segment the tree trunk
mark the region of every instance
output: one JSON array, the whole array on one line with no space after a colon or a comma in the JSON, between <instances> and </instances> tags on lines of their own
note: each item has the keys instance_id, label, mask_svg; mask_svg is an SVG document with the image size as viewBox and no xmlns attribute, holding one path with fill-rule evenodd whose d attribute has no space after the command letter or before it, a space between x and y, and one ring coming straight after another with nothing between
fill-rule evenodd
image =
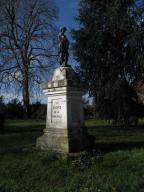
<instances>
[{"instance_id":1,"label":"tree trunk","mask_svg":"<svg viewBox=\"0 0 144 192\"><path fill-rule=\"evenodd\" d=\"M29 82L28 71L28 67L26 66L24 66L23 75L22 91L23 95L23 101L24 115L25 118L30 118L30 111L29 96Z\"/></svg>"}]
</instances>

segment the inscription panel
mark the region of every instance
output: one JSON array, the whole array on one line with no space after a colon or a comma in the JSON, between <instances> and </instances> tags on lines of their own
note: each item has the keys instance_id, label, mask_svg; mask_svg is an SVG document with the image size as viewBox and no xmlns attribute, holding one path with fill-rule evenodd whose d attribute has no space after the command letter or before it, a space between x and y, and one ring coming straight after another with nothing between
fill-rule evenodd
<instances>
[{"instance_id":1,"label":"inscription panel","mask_svg":"<svg viewBox=\"0 0 144 192\"><path fill-rule=\"evenodd\" d=\"M57 100L52 100L52 104L51 109L52 110L51 113L52 117L51 118L51 122L53 123L58 122L62 122L63 114L63 104L62 106L63 102L62 104L62 99L55 99Z\"/></svg>"}]
</instances>

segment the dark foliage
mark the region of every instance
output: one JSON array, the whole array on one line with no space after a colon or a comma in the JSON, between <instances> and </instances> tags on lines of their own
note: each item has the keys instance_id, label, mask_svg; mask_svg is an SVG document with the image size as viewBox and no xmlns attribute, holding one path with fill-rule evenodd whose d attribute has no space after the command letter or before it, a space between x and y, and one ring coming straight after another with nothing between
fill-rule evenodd
<instances>
[{"instance_id":1,"label":"dark foliage","mask_svg":"<svg viewBox=\"0 0 144 192\"><path fill-rule=\"evenodd\" d=\"M12 99L8 104L5 104L2 100L2 98L0 98L0 121L1 129L3 124L4 126L4 118L9 119L20 119L24 118L24 111L23 106L19 100L15 98L16 99ZM47 106L46 104L42 104L39 102L37 102L30 105L31 118L36 119L46 119L46 112Z\"/></svg>"},{"instance_id":2,"label":"dark foliage","mask_svg":"<svg viewBox=\"0 0 144 192\"><path fill-rule=\"evenodd\" d=\"M47 105L46 104L42 104L39 102L37 102L31 105L31 118L36 119L46 119L46 117Z\"/></svg>"},{"instance_id":3,"label":"dark foliage","mask_svg":"<svg viewBox=\"0 0 144 192\"><path fill-rule=\"evenodd\" d=\"M18 99L12 99L6 106L6 117L9 119L16 119L23 118L23 107L21 103L20 103Z\"/></svg>"},{"instance_id":4,"label":"dark foliage","mask_svg":"<svg viewBox=\"0 0 144 192\"><path fill-rule=\"evenodd\" d=\"M94 106L87 104L84 106L84 115L85 119L93 118L94 116Z\"/></svg>"},{"instance_id":5,"label":"dark foliage","mask_svg":"<svg viewBox=\"0 0 144 192\"><path fill-rule=\"evenodd\" d=\"M144 50L144 22L143 18L144 14L144 4L141 0L137 5L137 1L133 0L109 0L111 1L103 0L81 0L79 6L79 13L76 19L80 24L80 29L72 31L75 42L73 46L75 56L79 64L79 72L89 92L95 99L98 114L103 117L112 118L119 121L123 121L133 115L130 112L134 110L133 106L137 103L137 98L134 87L139 78L143 72L144 56L143 52Z\"/></svg>"},{"instance_id":6,"label":"dark foliage","mask_svg":"<svg viewBox=\"0 0 144 192\"><path fill-rule=\"evenodd\" d=\"M0 97L0 131L3 131L4 129L4 123L5 119L4 112L4 106L3 99L4 98Z\"/></svg>"},{"instance_id":7,"label":"dark foliage","mask_svg":"<svg viewBox=\"0 0 144 192\"><path fill-rule=\"evenodd\" d=\"M0 112L0 132L4 130L4 114Z\"/></svg>"}]
</instances>

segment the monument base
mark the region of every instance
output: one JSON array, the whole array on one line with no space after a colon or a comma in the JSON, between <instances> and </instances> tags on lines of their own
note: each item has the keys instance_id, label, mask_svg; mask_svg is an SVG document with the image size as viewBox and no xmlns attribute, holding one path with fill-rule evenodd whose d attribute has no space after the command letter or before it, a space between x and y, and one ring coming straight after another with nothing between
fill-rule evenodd
<instances>
[{"instance_id":1,"label":"monument base","mask_svg":"<svg viewBox=\"0 0 144 192\"><path fill-rule=\"evenodd\" d=\"M82 100L82 96L84 93L83 87L80 81L78 76L75 72L71 67L66 66L64 67L59 67L55 69L53 73L48 82L42 85L43 91L48 97L47 108L47 113L46 128L44 131L44 135L38 138L36 144L37 148L44 150L51 150L62 153L74 153L82 151L88 148L90 142L88 140L87 134L85 134L86 131L84 127L83 104Z\"/></svg>"},{"instance_id":2,"label":"monument base","mask_svg":"<svg viewBox=\"0 0 144 192\"><path fill-rule=\"evenodd\" d=\"M52 128L46 128L44 131L44 135L37 138L36 145L37 148L43 150L50 150L55 151L61 153L73 153L81 151L85 149L83 142L84 138L79 135L73 135L73 133L68 133L68 129Z\"/></svg>"}]
</instances>

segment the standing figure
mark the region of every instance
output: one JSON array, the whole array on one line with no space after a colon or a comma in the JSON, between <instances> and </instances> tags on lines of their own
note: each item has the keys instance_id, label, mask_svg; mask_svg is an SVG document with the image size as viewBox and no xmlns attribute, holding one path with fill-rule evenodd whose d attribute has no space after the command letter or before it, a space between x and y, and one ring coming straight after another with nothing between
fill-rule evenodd
<instances>
[{"instance_id":1,"label":"standing figure","mask_svg":"<svg viewBox=\"0 0 144 192\"><path fill-rule=\"evenodd\" d=\"M67 30L66 27L62 27L60 31L58 36L59 44L58 54L59 56L59 61L60 65L67 66L68 59L69 55L68 51L69 47L69 42L65 34L66 30Z\"/></svg>"}]
</instances>

